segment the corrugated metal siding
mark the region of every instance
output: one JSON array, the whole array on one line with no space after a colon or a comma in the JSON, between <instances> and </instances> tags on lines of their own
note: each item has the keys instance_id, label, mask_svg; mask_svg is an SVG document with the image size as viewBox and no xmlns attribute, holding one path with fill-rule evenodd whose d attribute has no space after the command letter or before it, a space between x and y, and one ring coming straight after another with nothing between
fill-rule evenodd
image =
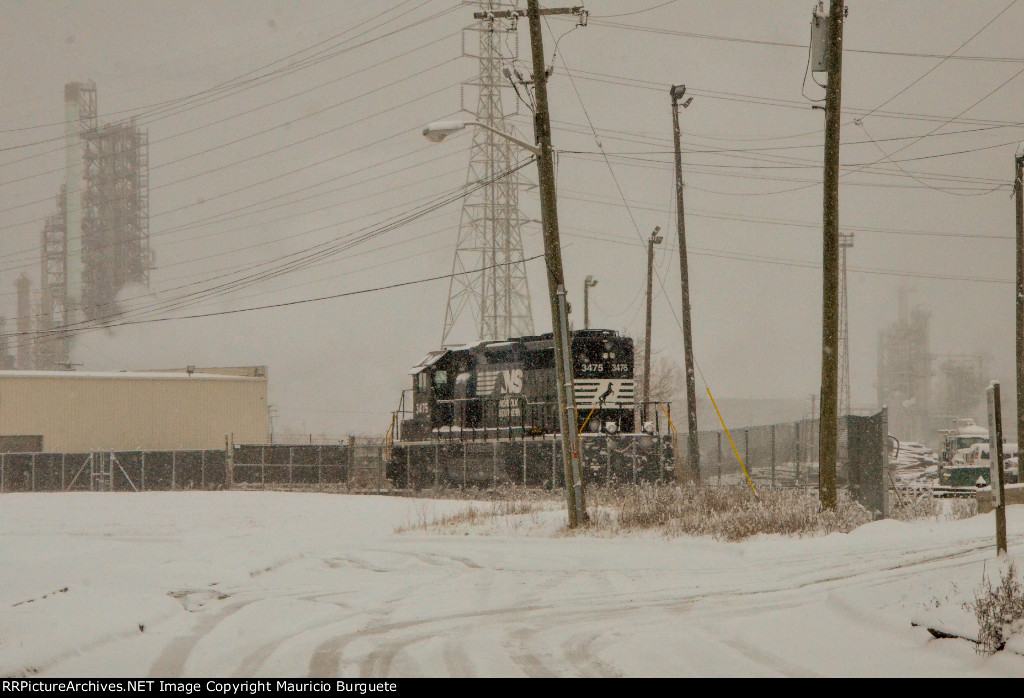
<instances>
[{"instance_id":1,"label":"corrugated metal siding","mask_svg":"<svg viewBox=\"0 0 1024 698\"><path fill-rule=\"evenodd\" d=\"M265 378L218 377L203 376L164 378L112 374L107 376L64 373L19 375L15 372L1 372L0 377L0 434L43 434L43 450L58 452L79 452L97 450L219 449L224 447L224 434L234 434L235 443L265 443L268 439L267 404L267 382Z\"/></svg>"}]
</instances>

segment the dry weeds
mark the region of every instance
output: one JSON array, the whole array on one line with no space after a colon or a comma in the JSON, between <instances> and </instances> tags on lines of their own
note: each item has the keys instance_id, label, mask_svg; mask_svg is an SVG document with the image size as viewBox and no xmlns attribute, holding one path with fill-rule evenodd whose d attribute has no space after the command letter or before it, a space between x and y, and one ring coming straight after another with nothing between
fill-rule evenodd
<instances>
[{"instance_id":1,"label":"dry weeds","mask_svg":"<svg viewBox=\"0 0 1024 698\"><path fill-rule=\"evenodd\" d=\"M974 614L979 625L978 652L985 654L992 654L1003 649L1008 638L1013 634L1024 630L1024 587L1017 578L1014 565L1010 564L1000 575L999 585L993 586L987 575L983 577L982 585L975 591L974 601L964 604L964 608Z\"/></svg>"},{"instance_id":2,"label":"dry weeds","mask_svg":"<svg viewBox=\"0 0 1024 698\"><path fill-rule=\"evenodd\" d=\"M747 486L689 486L649 485L589 488L586 495L590 522L581 532L615 535L654 531L669 537L688 536L706 536L725 541L736 541L762 534L777 534L794 536L825 535L836 532L846 533L874 519L873 514L841 492L835 511L822 510L816 489L761 487L756 498ZM446 490L434 492L434 497L477 500L466 509L452 514L439 514L431 508L421 507L416 519L395 531L402 532L416 530L443 532L462 527L483 525L501 518L530 514L535 524L539 513L560 507L564 496L562 490L546 491L507 487L494 490ZM903 521L922 519L949 520L965 518L977 512L974 500L937 500L923 496L893 501L891 517Z\"/></svg>"}]
</instances>

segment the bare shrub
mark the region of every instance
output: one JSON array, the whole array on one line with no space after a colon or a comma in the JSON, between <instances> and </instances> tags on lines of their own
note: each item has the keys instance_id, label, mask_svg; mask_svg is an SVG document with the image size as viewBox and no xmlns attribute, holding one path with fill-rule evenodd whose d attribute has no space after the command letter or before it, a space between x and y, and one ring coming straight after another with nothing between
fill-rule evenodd
<instances>
[{"instance_id":1,"label":"bare shrub","mask_svg":"<svg viewBox=\"0 0 1024 698\"><path fill-rule=\"evenodd\" d=\"M905 521L924 519L934 519L944 521L958 520L971 517L978 513L976 499L969 498L935 499L929 492L911 493L905 491L898 497L892 497L890 518Z\"/></svg>"},{"instance_id":2,"label":"bare shrub","mask_svg":"<svg viewBox=\"0 0 1024 698\"><path fill-rule=\"evenodd\" d=\"M1016 577L1014 565L1010 564L1001 574L999 584L994 587L986 574L981 585L975 592L975 600L964 604L964 608L975 615L979 627L978 652L986 654L992 654L1003 649L1007 640L1011 635L1024 629L1024 587Z\"/></svg>"},{"instance_id":3,"label":"bare shrub","mask_svg":"<svg viewBox=\"0 0 1024 698\"><path fill-rule=\"evenodd\" d=\"M657 529L669 536L691 535L712 537L721 540L734 541L760 534L804 535L847 532L873 519L868 512L841 493L836 511L822 511L817 494L814 490L761 488L756 498L746 486L700 487L645 486L595 491L590 500L599 508L599 515L593 518L593 525L613 532Z\"/></svg>"},{"instance_id":4,"label":"bare shrub","mask_svg":"<svg viewBox=\"0 0 1024 698\"><path fill-rule=\"evenodd\" d=\"M565 500L564 490L559 488L551 490L525 487L521 485L502 484L495 487L480 488L476 487L445 487L427 488L414 492L404 493L403 496L425 499L440 499L486 501L521 501L536 502Z\"/></svg>"},{"instance_id":5,"label":"bare shrub","mask_svg":"<svg viewBox=\"0 0 1024 698\"><path fill-rule=\"evenodd\" d=\"M760 487L756 499L747 486L690 486L645 484L638 486L588 487L586 494L590 522L579 531L601 532L613 535L655 530L667 536L707 536L724 541L735 541L761 534L802 535L823 535L835 532L848 532L873 520L872 514L840 490L837 508L832 511L821 510L817 489ZM511 486L489 489L440 489L420 493L434 498L474 500L469 507L455 514L438 514L432 509L422 507L416 519L396 531L427 530L441 531L460 526L483 525L501 517L538 513L564 507L564 489L542 490ZM893 503L893 518L905 521L926 518L943 520L964 518L976 514L976 505L973 500L937 500L925 495Z\"/></svg>"},{"instance_id":6,"label":"bare shrub","mask_svg":"<svg viewBox=\"0 0 1024 698\"><path fill-rule=\"evenodd\" d=\"M422 506L415 519L403 526L394 528L396 533L403 533L416 530L431 531L441 531L464 525L469 526L480 525L504 517L517 516L536 513L547 508L547 504L544 500L534 499L507 498L478 504L474 503L465 509L451 514L439 514Z\"/></svg>"}]
</instances>

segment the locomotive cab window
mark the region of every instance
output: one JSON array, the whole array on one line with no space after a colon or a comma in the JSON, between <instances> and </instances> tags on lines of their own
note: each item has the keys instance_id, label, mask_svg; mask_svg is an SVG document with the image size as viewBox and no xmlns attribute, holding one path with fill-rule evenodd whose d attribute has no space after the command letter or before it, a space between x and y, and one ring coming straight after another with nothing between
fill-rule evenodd
<instances>
[{"instance_id":1,"label":"locomotive cab window","mask_svg":"<svg viewBox=\"0 0 1024 698\"><path fill-rule=\"evenodd\" d=\"M416 385L418 392L424 393L428 391L429 387L428 377L426 373L420 372L416 377L417 381L417 385Z\"/></svg>"},{"instance_id":2,"label":"locomotive cab window","mask_svg":"<svg viewBox=\"0 0 1024 698\"><path fill-rule=\"evenodd\" d=\"M434 375L434 382L435 386L443 386L447 385L447 375L446 371L437 371Z\"/></svg>"}]
</instances>

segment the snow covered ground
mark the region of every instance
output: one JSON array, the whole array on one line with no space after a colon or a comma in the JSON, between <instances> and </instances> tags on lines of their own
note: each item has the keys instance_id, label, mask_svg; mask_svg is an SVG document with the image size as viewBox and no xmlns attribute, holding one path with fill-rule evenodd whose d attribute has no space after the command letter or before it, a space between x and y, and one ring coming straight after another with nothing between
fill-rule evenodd
<instances>
[{"instance_id":1,"label":"snow covered ground","mask_svg":"<svg viewBox=\"0 0 1024 698\"><path fill-rule=\"evenodd\" d=\"M993 515L956 522L876 522L846 535L799 539L764 537L737 543L644 536L613 538L551 535L563 518L561 512L531 514L450 535L395 532L395 527L463 509L467 502L318 494L203 492L123 494L10 494L0 497L0 673L4 676L516 676L806 676L819 675L1024 676L1024 656L1007 652L983 658L965 640L936 640L909 622L926 608L958 608L981 580L983 565L994 570ZM1024 561L1024 505L1008 509L1011 557Z\"/></svg>"}]
</instances>

